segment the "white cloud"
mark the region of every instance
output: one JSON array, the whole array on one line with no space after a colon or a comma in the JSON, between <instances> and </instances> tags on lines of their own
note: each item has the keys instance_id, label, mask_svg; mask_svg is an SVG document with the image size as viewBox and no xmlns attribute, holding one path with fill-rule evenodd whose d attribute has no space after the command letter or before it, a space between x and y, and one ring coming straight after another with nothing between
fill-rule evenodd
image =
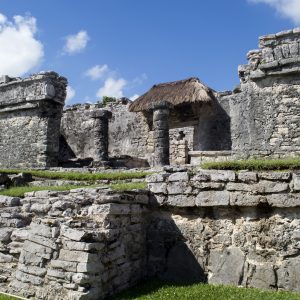
<instances>
[{"instance_id":1,"label":"white cloud","mask_svg":"<svg viewBox=\"0 0 300 300\"><path fill-rule=\"evenodd\" d=\"M73 97L74 99L74 97L76 93L74 89L70 86L68 84L67 89L66 103L67 102L69 102Z\"/></svg>"},{"instance_id":2,"label":"white cloud","mask_svg":"<svg viewBox=\"0 0 300 300\"><path fill-rule=\"evenodd\" d=\"M133 101L137 99L140 95L136 94L134 94L131 98L130 96L130 100Z\"/></svg>"},{"instance_id":3,"label":"white cloud","mask_svg":"<svg viewBox=\"0 0 300 300\"><path fill-rule=\"evenodd\" d=\"M96 95L98 98L102 98L104 96L114 97L118 98L123 97L123 90L126 85L127 85L127 81L124 79L123 78L115 79L111 77L110 77L106 79L103 86L98 90Z\"/></svg>"},{"instance_id":4,"label":"white cloud","mask_svg":"<svg viewBox=\"0 0 300 300\"><path fill-rule=\"evenodd\" d=\"M85 72L85 76L86 76L93 80L96 80L101 78L105 76L109 70L108 66L105 64L103 65L96 65L92 67Z\"/></svg>"},{"instance_id":5,"label":"white cloud","mask_svg":"<svg viewBox=\"0 0 300 300\"><path fill-rule=\"evenodd\" d=\"M4 24L7 20L7 17L4 15L0 13L0 24Z\"/></svg>"},{"instance_id":6,"label":"white cloud","mask_svg":"<svg viewBox=\"0 0 300 300\"><path fill-rule=\"evenodd\" d=\"M0 75L21 76L39 65L44 55L42 43L35 38L35 35L37 31L36 20L34 17L28 16L14 16L12 22L8 21L6 17L2 14L0 14Z\"/></svg>"},{"instance_id":7,"label":"white cloud","mask_svg":"<svg viewBox=\"0 0 300 300\"><path fill-rule=\"evenodd\" d=\"M296 24L300 24L300 1L298 0L248 0L249 2L256 3L263 3L268 5L272 7L282 16L290 19Z\"/></svg>"},{"instance_id":8,"label":"white cloud","mask_svg":"<svg viewBox=\"0 0 300 300\"><path fill-rule=\"evenodd\" d=\"M74 54L81 52L86 48L87 44L90 39L86 31L80 30L77 34L73 35L70 35L66 37L66 43L64 47L64 52L71 55Z\"/></svg>"}]
</instances>

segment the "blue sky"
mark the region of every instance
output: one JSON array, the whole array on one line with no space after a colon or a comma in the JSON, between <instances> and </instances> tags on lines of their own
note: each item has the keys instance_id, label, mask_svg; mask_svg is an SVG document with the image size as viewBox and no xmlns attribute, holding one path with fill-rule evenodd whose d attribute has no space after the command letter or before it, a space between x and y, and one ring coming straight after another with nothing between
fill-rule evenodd
<instances>
[{"instance_id":1,"label":"blue sky","mask_svg":"<svg viewBox=\"0 0 300 300\"><path fill-rule=\"evenodd\" d=\"M69 91L68 104L97 101L104 95L134 97L143 93L156 83L183 79L195 75L211 87L219 91L233 89L238 83L237 66L246 62L246 54L249 50L257 48L258 36L291 28L300 23L300 0L212 0L208 1L190 0L56 0L49 1L28 0L0 0L0 73L15 76L26 76L34 72L52 70L68 78L70 87Z\"/></svg>"}]
</instances>

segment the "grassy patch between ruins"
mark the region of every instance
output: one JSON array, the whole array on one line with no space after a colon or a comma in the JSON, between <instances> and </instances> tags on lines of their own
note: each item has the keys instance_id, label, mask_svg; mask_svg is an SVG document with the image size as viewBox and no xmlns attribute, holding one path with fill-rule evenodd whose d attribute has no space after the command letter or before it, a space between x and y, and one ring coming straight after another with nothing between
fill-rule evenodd
<instances>
[{"instance_id":1,"label":"grassy patch between ruins","mask_svg":"<svg viewBox=\"0 0 300 300\"><path fill-rule=\"evenodd\" d=\"M115 299L118 300L128 300L132 299L141 300L174 300L172 299L185 300L242 300L300 300L300 293L286 292L267 291L249 288L243 288L228 286L220 286L204 284L196 284L187 286L170 284L158 281L154 281L142 284L141 284L118 295Z\"/></svg>"},{"instance_id":2,"label":"grassy patch between ruins","mask_svg":"<svg viewBox=\"0 0 300 300\"><path fill-rule=\"evenodd\" d=\"M238 160L218 162L209 162L201 164L201 168L206 169L232 170L238 171L239 170L247 170L260 171L267 170L265 171L271 170L269 171L291 170L300 169L300 157L293 158L271 159L260 159Z\"/></svg>"},{"instance_id":3,"label":"grassy patch between ruins","mask_svg":"<svg viewBox=\"0 0 300 300\"><path fill-rule=\"evenodd\" d=\"M24 197L24 194L28 192L39 191L49 190L50 191L68 191L73 189L99 187L99 183L98 185L75 185L53 186L31 186L11 187L0 191L0 195L10 196L13 197ZM138 182L136 183L131 182L127 183L119 183L107 185L101 185L103 187L108 187L116 191L123 191L138 190L145 189L147 185L145 182Z\"/></svg>"},{"instance_id":4,"label":"grassy patch between ruins","mask_svg":"<svg viewBox=\"0 0 300 300\"><path fill-rule=\"evenodd\" d=\"M0 191L0 195L2 195L14 197L24 197L24 194L28 192L39 191L47 190L52 191L67 191L73 189L81 188L86 187L96 187L94 186L85 186L66 185L64 186L29 186L13 187Z\"/></svg>"},{"instance_id":5,"label":"grassy patch between ruins","mask_svg":"<svg viewBox=\"0 0 300 300\"><path fill-rule=\"evenodd\" d=\"M85 181L108 180L118 180L135 179L144 178L152 172L139 171L133 172L122 171L114 172L93 173L73 172L57 172L53 171L35 170L8 169L0 169L0 173L12 174L25 173L30 174L35 177L41 178L52 179L72 180L79 181Z\"/></svg>"},{"instance_id":6,"label":"grassy patch between ruins","mask_svg":"<svg viewBox=\"0 0 300 300\"><path fill-rule=\"evenodd\" d=\"M138 182L136 183L133 182L129 183L118 183L109 185L109 187L113 189L113 190L120 191L137 190L141 190L146 189L147 185L145 182Z\"/></svg>"}]
</instances>

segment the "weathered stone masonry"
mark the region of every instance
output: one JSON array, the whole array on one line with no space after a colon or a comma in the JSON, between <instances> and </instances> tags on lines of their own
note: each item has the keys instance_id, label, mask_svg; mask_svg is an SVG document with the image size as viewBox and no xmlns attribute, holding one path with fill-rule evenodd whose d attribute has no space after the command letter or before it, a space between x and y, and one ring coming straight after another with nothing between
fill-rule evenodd
<instances>
[{"instance_id":1,"label":"weathered stone masonry","mask_svg":"<svg viewBox=\"0 0 300 300\"><path fill-rule=\"evenodd\" d=\"M174 168L168 168L166 172L148 177L149 189L155 194L151 202L158 208L152 212L148 233L148 274L155 275L171 280L205 281L216 284L227 284L272 289L300 290L300 230L300 175L296 173L284 172L261 173L253 172L241 172L237 174L231 171L199 171L183 170L179 172Z\"/></svg>"},{"instance_id":2,"label":"weathered stone masonry","mask_svg":"<svg viewBox=\"0 0 300 300\"><path fill-rule=\"evenodd\" d=\"M164 172L148 176L147 180L151 194L146 191L118 193L102 188L90 188L73 190L65 192L50 192L46 191L27 193L24 199L0 196L0 290L39 299L102 299L134 284L140 279L156 276L170 280L239 285L251 287L292 290L299 291L300 281L300 230L300 174L287 172L274 172L270 173L190 170L168 167Z\"/></svg>"},{"instance_id":3,"label":"weathered stone masonry","mask_svg":"<svg viewBox=\"0 0 300 300\"><path fill-rule=\"evenodd\" d=\"M58 162L59 146L59 136L60 120L66 94L66 87L67 83L66 79L53 72L36 74L26 79L12 78L3 75L0 87L0 167L35 167L56 166Z\"/></svg>"},{"instance_id":4,"label":"weathered stone masonry","mask_svg":"<svg viewBox=\"0 0 300 300\"><path fill-rule=\"evenodd\" d=\"M260 37L259 50L253 50L248 53L248 64L239 67L239 74L241 82L241 87L234 92L231 96L226 96L221 99L224 104L227 100L231 109L228 112L231 118L231 126L232 148L238 155L265 155L282 156L300 152L300 132L299 128L300 118L300 52L299 48L300 34L300 29L296 29Z\"/></svg>"},{"instance_id":5,"label":"weathered stone masonry","mask_svg":"<svg viewBox=\"0 0 300 300\"><path fill-rule=\"evenodd\" d=\"M146 272L146 235L144 215L147 211L148 193L137 192L119 194L104 189L88 188L74 190L67 192L51 192L45 191L28 193L24 199L0 196L0 290L35 299L92 299L97 300L116 293L132 285L145 276Z\"/></svg>"}]
</instances>

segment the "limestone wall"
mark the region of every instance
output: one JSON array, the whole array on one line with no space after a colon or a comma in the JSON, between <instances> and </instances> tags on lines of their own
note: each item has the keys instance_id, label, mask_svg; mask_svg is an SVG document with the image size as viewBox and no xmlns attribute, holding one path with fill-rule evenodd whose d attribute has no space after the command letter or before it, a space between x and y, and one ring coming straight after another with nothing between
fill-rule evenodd
<instances>
[{"instance_id":1,"label":"limestone wall","mask_svg":"<svg viewBox=\"0 0 300 300\"><path fill-rule=\"evenodd\" d=\"M28 193L24 199L0 196L0 290L35 299L98 299L102 299L132 285L145 275L146 269L146 252L144 223L148 194L143 192L118 194L104 189L91 188L73 190L69 192L49 192L45 191Z\"/></svg>"},{"instance_id":2,"label":"limestone wall","mask_svg":"<svg viewBox=\"0 0 300 300\"><path fill-rule=\"evenodd\" d=\"M287 31L272 35L264 36L260 38L260 49L251 51L247 55L249 63L239 67L239 74L241 82L241 88L235 90L234 94L224 97L230 104L231 129L232 141L232 149L242 154L255 154L261 152L266 155L275 153L298 152L299 154L300 146L299 116L300 110L300 82L299 78L300 70L300 53L299 49L300 33L299 29Z\"/></svg>"},{"instance_id":3,"label":"limestone wall","mask_svg":"<svg viewBox=\"0 0 300 300\"><path fill-rule=\"evenodd\" d=\"M113 115L109 121L109 157L130 156L134 158L145 159L151 162L151 157L154 150L153 132L147 123L146 119L142 113L134 113L128 111L129 102L121 100L115 103L110 103L103 108L100 104L91 104L78 105L67 107L64 111L61 124L61 135L60 160L63 161L74 158L91 158L95 159L95 154L97 151L97 147L93 132L95 125L95 120L91 118L91 113L96 110L103 109L110 111ZM193 149L194 137L194 127L184 127L182 128L175 128L170 130L171 160L176 163L184 163L188 158L183 152L178 142L178 136L181 131L183 134L183 139L189 150ZM176 153L181 153L177 158Z\"/></svg>"},{"instance_id":4,"label":"limestone wall","mask_svg":"<svg viewBox=\"0 0 300 300\"><path fill-rule=\"evenodd\" d=\"M147 180L151 191L154 195L151 202L154 208L148 230L148 274L156 275L171 280L196 282L205 281L209 283L239 285L271 289L282 289L300 291L300 281L299 229L300 221L300 175L296 173L285 172L259 173L255 172L209 171L178 169L169 167L165 172L149 176Z\"/></svg>"},{"instance_id":5,"label":"limestone wall","mask_svg":"<svg viewBox=\"0 0 300 300\"><path fill-rule=\"evenodd\" d=\"M0 85L0 167L35 167L56 166L58 161L60 120L66 94L66 79L53 72L34 75L26 79L3 77Z\"/></svg>"}]
</instances>

